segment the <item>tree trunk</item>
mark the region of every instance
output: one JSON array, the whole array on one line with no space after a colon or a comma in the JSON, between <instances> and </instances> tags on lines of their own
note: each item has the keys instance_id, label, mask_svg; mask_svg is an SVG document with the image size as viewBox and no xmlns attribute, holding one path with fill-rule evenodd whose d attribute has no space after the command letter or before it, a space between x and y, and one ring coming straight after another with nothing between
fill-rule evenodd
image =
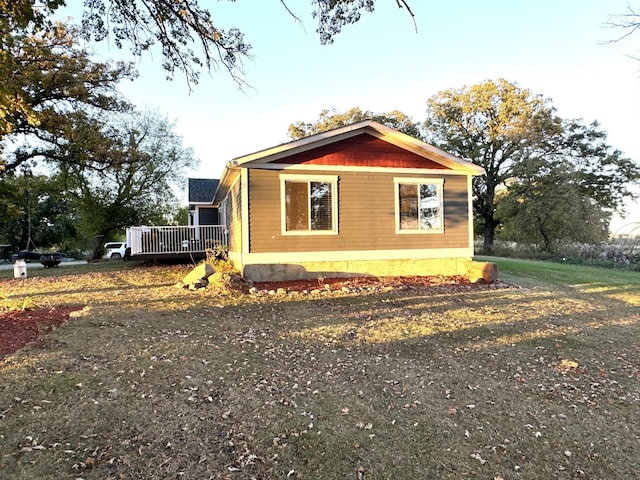
<instances>
[{"instance_id":1,"label":"tree trunk","mask_svg":"<svg viewBox=\"0 0 640 480\"><path fill-rule=\"evenodd\" d=\"M103 247L102 249L103 241L106 235L97 235L94 240L94 247L92 255L92 260L97 260L102 257L103 251Z\"/></svg>"},{"instance_id":2,"label":"tree trunk","mask_svg":"<svg viewBox=\"0 0 640 480\"><path fill-rule=\"evenodd\" d=\"M485 216L484 221L485 219L483 243L482 253L485 255L491 255L493 252L493 248L495 232L496 225L497 223L492 216L489 217Z\"/></svg>"},{"instance_id":3,"label":"tree trunk","mask_svg":"<svg viewBox=\"0 0 640 480\"><path fill-rule=\"evenodd\" d=\"M541 234L543 241L544 247L543 247L545 252L549 253L553 252L551 247L552 241L545 227L545 223L541 223L539 227L539 233Z\"/></svg>"}]
</instances>

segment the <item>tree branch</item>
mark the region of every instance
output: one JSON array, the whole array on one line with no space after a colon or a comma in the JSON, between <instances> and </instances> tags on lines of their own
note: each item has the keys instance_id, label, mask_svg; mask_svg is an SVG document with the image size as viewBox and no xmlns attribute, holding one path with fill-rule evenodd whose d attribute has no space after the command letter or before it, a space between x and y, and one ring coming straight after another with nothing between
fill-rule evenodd
<instances>
[{"instance_id":1,"label":"tree branch","mask_svg":"<svg viewBox=\"0 0 640 480\"><path fill-rule=\"evenodd\" d=\"M414 26L415 31L417 34L418 30L416 19L414 14L410 7L406 1L407 0L396 0L396 2L398 6L398 8L406 8L412 19Z\"/></svg>"}]
</instances>

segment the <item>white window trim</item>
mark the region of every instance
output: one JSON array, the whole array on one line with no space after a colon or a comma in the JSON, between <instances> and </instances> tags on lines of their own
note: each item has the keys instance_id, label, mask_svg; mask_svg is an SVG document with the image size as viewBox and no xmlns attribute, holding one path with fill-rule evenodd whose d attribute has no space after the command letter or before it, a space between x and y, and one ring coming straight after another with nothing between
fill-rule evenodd
<instances>
[{"instance_id":1,"label":"white window trim","mask_svg":"<svg viewBox=\"0 0 640 480\"><path fill-rule=\"evenodd\" d=\"M394 178L395 228L396 234L440 234L444 233L444 208L443 195L444 179L432 178L419 178L415 177L401 178ZM434 229L401 229L400 226L399 184L412 184L416 185L425 184L432 184L437 186L438 200L440 205L439 216L439 220L440 228Z\"/></svg>"},{"instance_id":2,"label":"white window trim","mask_svg":"<svg viewBox=\"0 0 640 480\"><path fill-rule=\"evenodd\" d=\"M280 194L281 216L281 234L284 236L306 236L329 235L338 235L338 175L310 175L288 174L280 174ZM332 218L332 230L306 230L286 231L286 190L285 181L305 182L309 185L310 182L319 182L331 184L332 194L331 198Z\"/></svg>"}]
</instances>

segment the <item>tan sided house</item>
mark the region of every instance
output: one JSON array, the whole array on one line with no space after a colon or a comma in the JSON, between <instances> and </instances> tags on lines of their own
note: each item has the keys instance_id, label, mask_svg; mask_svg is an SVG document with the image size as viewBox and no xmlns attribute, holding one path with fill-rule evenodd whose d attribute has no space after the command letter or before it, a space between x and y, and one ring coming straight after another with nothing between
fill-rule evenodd
<instances>
[{"instance_id":1,"label":"tan sided house","mask_svg":"<svg viewBox=\"0 0 640 480\"><path fill-rule=\"evenodd\" d=\"M219 208L221 223L226 226L229 256L246 280L275 281L306 278L371 275L467 275L471 267L473 251L472 176L484 174L482 168L374 121L364 121L358 123L294 141L238 158L228 163L214 195L212 205Z\"/></svg>"}]
</instances>

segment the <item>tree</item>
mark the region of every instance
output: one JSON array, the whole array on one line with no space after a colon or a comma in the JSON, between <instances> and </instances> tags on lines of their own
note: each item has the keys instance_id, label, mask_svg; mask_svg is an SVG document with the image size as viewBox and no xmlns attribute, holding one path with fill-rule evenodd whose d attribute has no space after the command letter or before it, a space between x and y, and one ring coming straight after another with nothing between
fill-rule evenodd
<instances>
[{"instance_id":1,"label":"tree","mask_svg":"<svg viewBox=\"0 0 640 480\"><path fill-rule=\"evenodd\" d=\"M210 70L224 69L239 83L243 84L242 60L249 57L251 46L245 42L243 33L238 27L224 28L213 20L209 5L203 7L198 0L86 0L82 21L84 38L100 41L110 35L120 49L127 43L133 54L139 56L158 44L162 51L163 65L170 78L177 71L184 73L189 83L197 83L200 68ZM377 0L311 0L312 13L318 24L317 30L321 43L328 44L345 26L359 21L363 12L373 12ZM34 32L50 27L50 17L57 9L65 4L65 0L12 0L0 3L0 34L4 35L17 27L25 28L29 25ZM413 19L413 14L407 0L394 0L399 8L405 8ZM280 0L281 5L297 20L295 15L284 0Z\"/></svg>"},{"instance_id":2,"label":"tree","mask_svg":"<svg viewBox=\"0 0 640 480\"><path fill-rule=\"evenodd\" d=\"M546 146L544 141L557 135L561 129L560 121L547 101L540 96L500 78L497 82L490 80L473 86L439 92L427 101L427 119L425 123L429 142L452 153L476 163L485 169L485 175L474 179L473 188L475 213L479 217L484 233L483 251L490 254L499 220L496 215L495 199L497 191L512 175L511 168L523 158L532 155L540 155Z\"/></svg>"},{"instance_id":3,"label":"tree","mask_svg":"<svg viewBox=\"0 0 640 480\"><path fill-rule=\"evenodd\" d=\"M568 171L575 172L574 187L579 194L604 209L621 209L623 199L631 195L627 184L638 178L639 170L636 164L606 144L606 133L599 130L597 122L586 126L575 120L563 120L557 116L550 101L501 78L497 81L489 80L473 86L443 91L428 100L426 127L429 142L483 167L487 175L473 179L474 211L484 231L483 253L491 253L496 230L501 220L496 210L496 198L500 189L509 189L509 182L518 184L518 167L528 163L556 165L567 164Z\"/></svg>"},{"instance_id":4,"label":"tree","mask_svg":"<svg viewBox=\"0 0 640 480\"><path fill-rule=\"evenodd\" d=\"M135 73L131 65L123 63L97 63L91 61L89 52L78 45L79 30L59 23L46 32L36 34L16 33L12 35L9 49L0 64L0 68L8 68L12 71L0 83L0 94L5 98L13 99L9 105L1 104L0 140L5 145L15 139L15 145L0 163L0 174L10 172L31 159L38 157L43 146L69 141L73 133L73 116L84 110L124 111L131 107L117 93L116 86L121 80L134 78ZM29 142L20 141L29 136Z\"/></svg>"},{"instance_id":5,"label":"tree","mask_svg":"<svg viewBox=\"0 0 640 480\"><path fill-rule=\"evenodd\" d=\"M628 4L627 12L620 14L612 15L609 17L608 26L615 28L621 29L625 32L611 42L617 42L632 35L635 32L640 30L640 10L635 9Z\"/></svg>"},{"instance_id":6,"label":"tree","mask_svg":"<svg viewBox=\"0 0 640 480\"><path fill-rule=\"evenodd\" d=\"M498 194L496 201L497 216L501 219L499 235L502 239L537 245L542 251L553 253L562 242L573 241L584 243L599 243L606 240L608 235L608 225L611 215L591 198L581 192L580 180L581 172L571 170L572 164L550 164L541 159L537 159L514 166L514 176L508 184L508 188Z\"/></svg>"},{"instance_id":7,"label":"tree","mask_svg":"<svg viewBox=\"0 0 640 480\"><path fill-rule=\"evenodd\" d=\"M20 249L31 249L35 247L50 247L66 250L75 246L74 241L77 233L70 199L63 195L59 177L43 175L35 175L25 169L17 175L5 178L2 184L2 195L0 195L0 243L6 243Z\"/></svg>"},{"instance_id":8,"label":"tree","mask_svg":"<svg viewBox=\"0 0 640 480\"><path fill-rule=\"evenodd\" d=\"M165 223L164 216L175 211L176 198L173 189L182 182L185 169L197 166L191 150L182 146L182 138L175 133L174 124L154 111L144 111L118 115L105 118L86 118L79 120L76 126L77 136L68 144L57 146L51 154L60 160L60 174L64 177L66 194L73 198L79 218L79 227L87 237L94 236L106 237L127 226L145 224L149 225ZM75 162L63 161L67 158L76 158Z\"/></svg>"},{"instance_id":9,"label":"tree","mask_svg":"<svg viewBox=\"0 0 640 480\"><path fill-rule=\"evenodd\" d=\"M317 120L313 123L307 123L300 121L290 125L288 129L288 135L293 140L298 139L365 120L370 119L417 138L422 138L421 126L413 121L412 119L403 113L395 110L391 112L376 114L370 111L363 111L358 107L354 107L344 112L340 113L333 109L326 109L321 111Z\"/></svg>"},{"instance_id":10,"label":"tree","mask_svg":"<svg viewBox=\"0 0 640 480\"><path fill-rule=\"evenodd\" d=\"M98 41L111 37L119 48L128 45L135 56L139 57L157 44L161 47L164 68L169 79L177 72L183 73L190 88L192 83L197 83L200 70L204 68L210 71L225 69L240 86L245 85L242 63L243 59L250 58L250 45L245 42L243 33L236 27L225 29L213 21L210 9L201 6L197 0L85 0L81 29L71 30L67 40L81 38ZM65 0L13 0L0 2L0 78L4 79L0 84L0 141L15 129L17 119L33 127L39 126L42 120L38 107L30 102L35 100L21 90L37 79L22 75L22 69L36 64L27 62L35 58L23 58L21 46L27 38L31 41L59 38L60 26L51 20L57 10L66 4ZM331 42L344 26L357 22L363 12L373 12L376 0L311 0L313 15L318 21L318 33L323 44ZM57 64L48 62L40 69L51 79L56 78ZM45 97L49 103L63 104L68 95ZM406 9L413 19L413 13L405 0L396 0L398 7ZM89 79L85 85L88 91L99 87ZM126 73L120 65L121 78L132 75L132 68ZM283 7L297 19L284 0L280 0ZM54 53L60 53L61 49L57 48ZM3 166L0 162L0 174Z\"/></svg>"},{"instance_id":11,"label":"tree","mask_svg":"<svg viewBox=\"0 0 640 480\"><path fill-rule=\"evenodd\" d=\"M318 32L322 44L328 44L332 43L335 36L340 33L343 27L347 25L356 23L360 20L362 12L373 12L375 7L375 0L334 0L330 1L322 0L312 0L312 5L317 6L312 16L318 20ZM395 0L396 4L400 9L405 8L413 20L415 25L415 17L407 1L403 0ZM286 6L284 0L280 2Z\"/></svg>"}]
</instances>

